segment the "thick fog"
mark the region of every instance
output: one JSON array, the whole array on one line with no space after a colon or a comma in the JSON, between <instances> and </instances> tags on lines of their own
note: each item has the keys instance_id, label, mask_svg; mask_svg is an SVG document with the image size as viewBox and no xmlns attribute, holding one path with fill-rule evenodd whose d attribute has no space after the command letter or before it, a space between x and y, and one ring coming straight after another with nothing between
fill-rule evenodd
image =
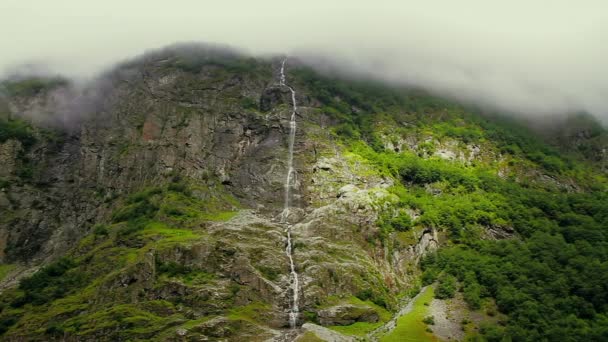
<instances>
[{"instance_id":1,"label":"thick fog","mask_svg":"<svg viewBox=\"0 0 608 342\"><path fill-rule=\"evenodd\" d=\"M153 1L133 0L80 1L76 0L39 1L33 0L0 0L0 73L6 74L18 70L49 70L81 78L90 77L115 63L143 52L177 42L196 41L226 44L245 49L254 54L284 53L305 57L310 61L320 61L354 74L428 89L437 93L532 117L558 116L567 112L588 111L608 124L608 2L599 0L532 0L489 1L475 0L364 1L322 0L293 1L263 0L230 0L218 1L196 0Z\"/></svg>"}]
</instances>

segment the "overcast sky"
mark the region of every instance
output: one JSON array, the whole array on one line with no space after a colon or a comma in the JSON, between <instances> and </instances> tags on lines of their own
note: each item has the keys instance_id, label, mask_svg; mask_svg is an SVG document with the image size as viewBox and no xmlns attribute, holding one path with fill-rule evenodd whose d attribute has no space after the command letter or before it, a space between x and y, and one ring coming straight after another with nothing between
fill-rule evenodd
<instances>
[{"instance_id":1,"label":"overcast sky","mask_svg":"<svg viewBox=\"0 0 608 342\"><path fill-rule=\"evenodd\" d=\"M228 44L257 53L319 54L334 58L348 68L387 80L412 84L469 100L531 115L587 110L608 123L608 0L373 0L294 0L174 0L170 1L118 0L91 1L79 0L0 0L0 73L23 63L44 64L70 75L91 75L117 62L151 49L177 42L196 41Z\"/></svg>"}]
</instances>

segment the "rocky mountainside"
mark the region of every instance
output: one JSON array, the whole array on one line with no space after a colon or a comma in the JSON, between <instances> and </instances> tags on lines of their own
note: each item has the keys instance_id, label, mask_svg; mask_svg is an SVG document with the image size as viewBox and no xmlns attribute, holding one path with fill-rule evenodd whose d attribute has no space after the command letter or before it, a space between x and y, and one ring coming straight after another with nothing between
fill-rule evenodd
<instances>
[{"instance_id":1,"label":"rocky mountainside","mask_svg":"<svg viewBox=\"0 0 608 342\"><path fill-rule=\"evenodd\" d=\"M382 338L375 334L424 284L437 281L438 298L451 285L461 287L473 318L462 328L481 339L512 332L483 326L497 321L487 311L499 309L500 317L513 317L478 271L476 281L485 313L475 315L467 279L443 267L450 262L437 263L435 251L466 246L483 251L479 243L524 242L538 231L554 234L566 219L530 199L558 197L577 218L566 224L589 227L606 222L602 207L574 205L571 199L600 202L606 186L603 159L590 160L571 151L568 156L507 119L484 117L464 107L413 91L320 75L295 58L287 58L281 80L282 58L258 59L210 49L166 49L123 64L83 89L62 79L36 78L5 80L1 102L0 163L0 257L1 265L0 330L6 340L116 341L121 340L195 341L202 340L345 340ZM290 123L296 102L292 181L288 179L290 211L283 217L289 161ZM606 311L598 298L593 317L576 316L591 322ZM600 230L588 228L589 240L605 241ZM289 313L296 315L296 330L289 327ZM601 254L596 268L606 267L606 254ZM299 282L295 287L290 262L291 256Z\"/></svg>"}]
</instances>

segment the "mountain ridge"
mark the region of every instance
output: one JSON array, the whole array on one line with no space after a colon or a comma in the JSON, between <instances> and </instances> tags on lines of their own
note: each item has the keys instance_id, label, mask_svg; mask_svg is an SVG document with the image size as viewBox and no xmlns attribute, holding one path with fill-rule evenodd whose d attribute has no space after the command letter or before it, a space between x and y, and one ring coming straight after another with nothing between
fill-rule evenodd
<instances>
[{"instance_id":1,"label":"mountain ridge","mask_svg":"<svg viewBox=\"0 0 608 342\"><path fill-rule=\"evenodd\" d=\"M289 273L283 232L277 218L284 207L283 203L291 106L298 100L298 127L294 139L294 166L298 175L298 196L294 198L293 252L297 271L302 276L301 322L321 324L347 334L366 334L384 323L400 306L402 297L437 279L440 295L461 283L468 305L496 307L509 316L511 307L502 307L496 290L484 283L482 268L473 276L458 273L451 264L459 249L489 250L496 240L527 241L537 232L561 232L561 225L583 226L583 234L603 234L590 221L605 222L595 201L606 187L604 164L586 157L572 160L522 128L479 115L451 102L381 86L329 78L289 58L285 78L298 92L294 94L280 85L280 59L268 60L204 51L197 53L164 52L121 65L103 84L103 90L83 99L91 113L76 113L76 107L64 106L78 127L63 133L39 115L45 107L45 87L21 95L9 93L1 146L2 207L3 261L12 267L1 302L4 338L15 340L216 339L296 339L289 327ZM485 338L514 332L501 327L480 329L485 316L469 332ZM49 265L16 283L8 280L29 265ZM545 198L558 198L560 209L573 215L562 217ZM599 305L594 318L606 314ZM31 124L14 116L29 117ZM49 314L36 312L43 306Z\"/></svg>"}]
</instances>

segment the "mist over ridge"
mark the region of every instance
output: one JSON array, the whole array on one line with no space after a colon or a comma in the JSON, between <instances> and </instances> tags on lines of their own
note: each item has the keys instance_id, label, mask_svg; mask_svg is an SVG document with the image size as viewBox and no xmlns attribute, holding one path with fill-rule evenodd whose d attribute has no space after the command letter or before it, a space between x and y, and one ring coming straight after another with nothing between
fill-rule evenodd
<instances>
[{"instance_id":1,"label":"mist over ridge","mask_svg":"<svg viewBox=\"0 0 608 342\"><path fill-rule=\"evenodd\" d=\"M138 0L121 5L114 1L86 6L71 0L32 6L31 1L7 1L1 15L0 29L13 38L5 43L5 52L0 59L0 74L10 74L18 66L28 64L30 69L56 72L72 77L90 79L120 60L182 41L201 41L242 48L246 53L261 56L284 54L298 57L317 68L334 70L343 75L368 78L390 83L425 89L435 94L526 117L560 117L565 113L588 112L603 122L608 122L608 106L604 100L608 92L608 81L604 76L608 71L608 47L602 43L608 40L608 9L604 2L589 0L573 4L566 1L539 1L532 4L520 0L502 4L490 4L477 0L454 3L447 1L401 1L353 2L337 1L328 4L317 0L287 6L276 0L254 4L239 0L228 4L181 1L171 4L141 7L144 3Z\"/></svg>"}]
</instances>

